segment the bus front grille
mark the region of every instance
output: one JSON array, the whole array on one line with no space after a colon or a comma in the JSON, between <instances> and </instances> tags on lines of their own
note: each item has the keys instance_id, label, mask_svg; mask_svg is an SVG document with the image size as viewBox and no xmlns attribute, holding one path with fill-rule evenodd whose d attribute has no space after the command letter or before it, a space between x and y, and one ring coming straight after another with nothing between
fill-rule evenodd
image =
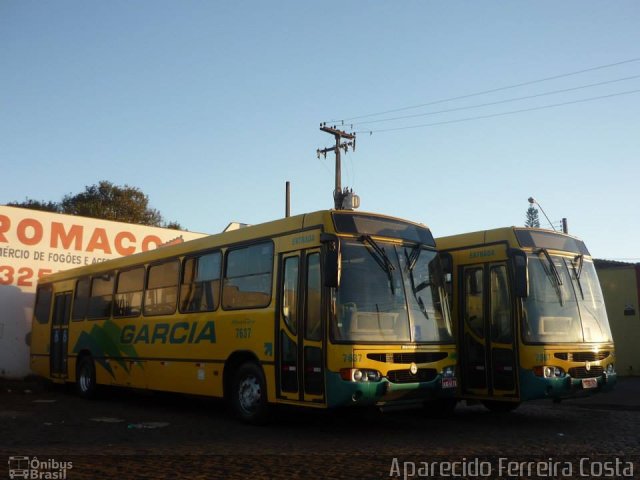
<instances>
[{"instance_id":1,"label":"bus front grille","mask_svg":"<svg viewBox=\"0 0 640 480\"><path fill-rule=\"evenodd\" d=\"M418 364L423 363L429 363L441 360L448 356L448 352L404 352L402 353L370 353L366 355L368 359L380 362L391 363L398 363L407 364L414 363Z\"/></svg>"},{"instance_id":2,"label":"bus front grille","mask_svg":"<svg viewBox=\"0 0 640 480\"><path fill-rule=\"evenodd\" d=\"M592 352L586 351L588 352L582 351L584 352L562 352L554 354L555 358L572 361L583 362L589 361L590 362L602 360L606 359L610 355L609 351Z\"/></svg>"},{"instance_id":3,"label":"bus front grille","mask_svg":"<svg viewBox=\"0 0 640 480\"><path fill-rule=\"evenodd\" d=\"M433 369L418 369L415 375L411 373L409 369L405 369L401 370L393 370L388 372L387 375L388 380L392 383L404 383L425 382L434 380L437 375L437 370Z\"/></svg>"},{"instance_id":4,"label":"bus front grille","mask_svg":"<svg viewBox=\"0 0 640 480\"><path fill-rule=\"evenodd\" d=\"M604 370L603 366L591 366L588 371L586 367L582 366L580 367L574 367L569 369L569 375L574 378L580 379L597 377L603 374Z\"/></svg>"}]
</instances>

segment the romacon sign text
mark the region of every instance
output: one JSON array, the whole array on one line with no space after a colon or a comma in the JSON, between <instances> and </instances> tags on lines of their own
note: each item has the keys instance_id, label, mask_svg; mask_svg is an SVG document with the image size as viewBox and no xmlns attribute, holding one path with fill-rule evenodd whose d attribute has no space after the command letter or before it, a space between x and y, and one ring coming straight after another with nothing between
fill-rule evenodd
<instances>
[{"instance_id":1,"label":"romacon sign text","mask_svg":"<svg viewBox=\"0 0 640 480\"><path fill-rule=\"evenodd\" d=\"M95 263L205 236L204 234L59 214L5 206L0 206L0 378L20 378L29 374L29 337L37 280L45 275L67 269Z\"/></svg>"}]
</instances>

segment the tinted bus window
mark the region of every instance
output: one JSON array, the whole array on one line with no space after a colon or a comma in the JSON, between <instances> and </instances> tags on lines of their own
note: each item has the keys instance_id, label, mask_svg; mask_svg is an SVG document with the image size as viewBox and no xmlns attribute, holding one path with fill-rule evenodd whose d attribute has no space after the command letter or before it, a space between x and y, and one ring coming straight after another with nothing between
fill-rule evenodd
<instances>
[{"instance_id":1,"label":"tinted bus window","mask_svg":"<svg viewBox=\"0 0 640 480\"><path fill-rule=\"evenodd\" d=\"M321 283L320 256L317 252L307 256L307 291L306 314L305 338L318 341L322 339L321 306Z\"/></svg>"},{"instance_id":2,"label":"tinted bus window","mask_svg":"<svg viewBox=\"0 0 640 480\"><path fill-rule=\"evenodd\" d=\"M297 256L285 258L284 271L284 275L282 301L282 314L286 324L293 335L297 335L297 329L298 323L297 319L298 313L298 278L299 260Z\"/></svg>"},{"instance_id":3,"label":"tinted bus window","mask_svg":"<svg viewBox=\"0 0 640 480\"><path fill-rule=\"evenodd\" d=\"M590 255L588 250L584 242L569 236L551 232L531 230L516 230L515 233L519 242L522 247L543 248L558 250L581 254Z\"/></svg>"},{"instance_id":4,"label":"tinted bus window","mask_svg":"<svg viewBox=\"0 0 640 480\"><path fill-rule=\"evenodd\" d=\"M91 292L88 306L87 317L91 319L107 318L110 317L113 300L114 274L112 273L108 273L97 277L93 277L91 283Z\"/></svg>"},{"instance_id":5,"label":"tinted bus window","mask_svg":"<svg viewBox=\"0 0 640 480\"><path fill-rule=\"evenodd\" d=\"M76 288L74 298L72 314L72 320L82 320L85 318L86 314L89 296L90 278L83 278L78 280L76 284Z\"/></svg>"},{"instance_id":6,"label":"tinted bus window","mask_svg":"<svg viewBox=\"0 0 640 480\"><path fill-rule=\"evenodd\" d=\"M359 214L334 213L333 215L336 231L346 233L354 233L383 236L402 238L406 240L431 246L435 246L435 241L429 229L425 227L395 219L383 218Z\"/></svg>"},{"instance_id":7,"label":"tinted bus window","mask_svg":"<svg viewBox=\"0 0 640 480\"><path fill-rule=\"evenodd\" d=\"M215 252L195 257L189 258L184 261L180 293L180 310L183 312L189 312L212 311L218 307L219 301L220 277L221 265L221 256L220 252Z\"/></svg>"},{"instance_id":8,"label":"tinted bus window","mask_svg":"<svg viewBox=\"0 0 640 480\"><path fill-rule=\"evenodd\" d=\"M117 288L115 298L114 317L120 317L137 316L141 313L142 297L144 285L144 267L118 273Z\"/></svg>"},{"instance_id":9,"label":"tinted bus window","mask_svg":"<svg viewBox=\"0 0 640 480\"><path fill-rule=\"evenodd\" d=\"M174 313L177 305L179 261L176 259L161 264L150 266L148 270L147 287L145 292L144 311L144 315L162 315Z\"/></svg>"},{"instance_id":10,"label":"tinted bus window","mask_svg":"<svg viewBox=\"0 0 640 480\"><path fill-rule=\"evenodd\" d=\"M223 308L228 309L263 307L270 303L271 293L273 262L273 244L269 242L228 251L226 261L226 270L223 288Z\"/></svg>"},{"instance_id":11,"label":"tinted bus window","mask_svg":"<svg viewBox=\"0 0 640 480\"><path fill-rule=\"evenodd\" d=\"M52 288L49 284L45 286L41 286L37 288L36 302L34 312L34 317L37 322L41 324L47 324L49 320L49 316L50 312L52 296Z\"/></svg>"}]
</instances>

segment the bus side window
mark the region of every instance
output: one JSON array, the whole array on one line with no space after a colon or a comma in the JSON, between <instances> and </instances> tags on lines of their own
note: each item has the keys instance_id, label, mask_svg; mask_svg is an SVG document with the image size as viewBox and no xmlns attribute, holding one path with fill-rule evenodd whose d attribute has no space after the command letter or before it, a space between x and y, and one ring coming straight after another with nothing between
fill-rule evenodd
<instances>
[{"instance_id":1,"label":"bus side window","mask_svg":"<svg viewBox=\"0 0 640 480\"><path fill-rule=\"evenodd\" d=\"M34 318L38 323L43 324L47 324L49 320L49 316L51 307L52 297L52 289L51 285L46 285L44 286L39 286L37 289L36 302L34 312Z\"/></svg>"},{"instance_id":2,"label":"bus side window","mask_svg":"<svg viewBox=\"0 0 640 480\"><path fill-rule=\"evenodd\" d=\"M235 309L265 307L269 305L271 297L273 262L273 244L268 242L227 251L222 300L224 309Z\"/></svg>"},{"instance_id":3,"label":"bus side window","mask_svg":"<svg viewBox=\"0 0 640 480\"><path fill-rule=\"evenodd\" d=\"M513 334L511 319L511 302L509 296L507 273L505 265L491 267L491 337L494 342L511 343Z\"/></svg>"},{"instance_id":4,"label":"bus side window","mask_svg":"<svg viewBox=\"0 0 640 480\"><path fill-rule=\"evenodd\" d=\"M472 268L466 269L464 273L465 289L465 320L470 329L477 335L482 338L484 337L483 292L483 267Z\"/></svg>"},{"instance_id":5,"label":"bus side window","mask_svg":"<svg viewBox=\"0 0 640 480\"><path fill-rule=\"evenodd\" d=\"M89 298L90 279L88 277L77 280L74 298L72 313L72 320L76 321L85 320L87 309Z\"/></svg>"},{"instance_id":6,"label":"bus side window","mask_svg":"<svg viewBox=\"0 0 640 480\"><path fill-rule=\"evenodd\" d=\"M140 267L131 270L119 272L117 281L114 310L113 317L131 317L141 315L142 297L144 286L144 267Z\"/></svg>"},{"instance_id":7,"label":"bus side window","mask_svg":"<svg viewBox=\"0 0 640 480\"><path fill-rule=\"evenodd\" d=\"M174 259L163 263L150 266L148 269L147 284L145 292L144 309L144 315L150 316L171 314L175 312L177 304L178 282L178 276L180 265L178 259Z\"/></svg>"},{"instance_id":8,"label":"bus side window","mask_svg":"<svg viewBox=\"0 0 640 480\"><path fill-rule=\"evenodd\" d=\"M317 252L307 256L307 290L306 313L305 337L310 340L322 340L321 306L321 283L320 256Z\"/></svg>"},{"instance_id":9,"label":"bus side window","mask_svg":"<svg viewBox=\"0 0 640 480\"><path fill-rule=\"evenodd\" d=\"M98 276L92 277L91 286L91 292L89 298L87 314L87 318L92 319L101 319L110 317L111 313L111 309L113 302L113 294L114 280L115 276L113 272L109 272Z\"/></svg>"},{"instance_id":10,"label":"bus side window","mask_svg":"<svg viewBox=\"0 0 640 480\"><path fill-rule=\"evenodd\" d=\"M296 256L285 258L284 269L284 273L282 299L282 315L292 335L297 335L298 323L298 284L299 258Z\"/></svg>"},{"instance_id":11,"label":"bus side window","mask_svg":"<svg viewBox=\"0 0 640 480\"><path fill-rule=\"evenodd\" d=\"M182 278L180 290L180 312L189 312L212 311L218 308L219 300L219 296L221 261L221 252L215 252L185 259L183 266Z\"/></svg>"}]
</instances>

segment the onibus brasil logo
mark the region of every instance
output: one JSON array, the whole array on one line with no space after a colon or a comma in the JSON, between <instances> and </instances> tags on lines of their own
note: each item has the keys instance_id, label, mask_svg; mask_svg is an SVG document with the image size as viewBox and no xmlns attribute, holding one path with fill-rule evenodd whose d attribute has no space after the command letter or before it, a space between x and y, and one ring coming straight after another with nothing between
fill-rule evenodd
<instances>
[{"instance_id":1,"label":"onibus brasil logo","mask_svg":"<svg viewBox=\"0 0 640 480\"><path fill-rule=\"evenodd\" d=\"M58 461L54 459L40 460L36 457L31 458L27 456L10 456L8 460L9 479L16 479L53 480L63 480L67 479L67 471L73 468L72 462L68 462Z\"/></svg>"}]
</instances>

